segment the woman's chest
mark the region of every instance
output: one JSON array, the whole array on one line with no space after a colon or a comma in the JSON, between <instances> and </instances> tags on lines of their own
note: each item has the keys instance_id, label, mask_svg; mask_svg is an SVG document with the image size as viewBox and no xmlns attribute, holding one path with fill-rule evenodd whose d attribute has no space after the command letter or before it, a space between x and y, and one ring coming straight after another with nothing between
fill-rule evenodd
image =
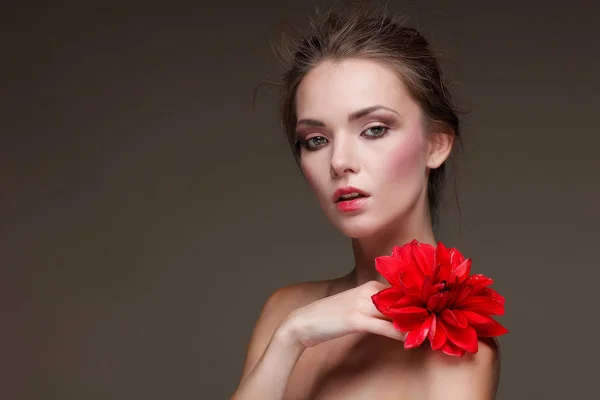
<instances>
[{"instance_id":1,"label":"woman's chest","mask_svg":"<svg viewBox=\"0 0 600 400\"><path fill-rule=\"evenodd\" d=\"M309 349L302 355L289 379L284 400L388 400L416 400L423 397L417 362L414 357L402 348L402 344L389 339L370 336L353 335L349 337L337 339Z\"/></svg>"}]
</instances>

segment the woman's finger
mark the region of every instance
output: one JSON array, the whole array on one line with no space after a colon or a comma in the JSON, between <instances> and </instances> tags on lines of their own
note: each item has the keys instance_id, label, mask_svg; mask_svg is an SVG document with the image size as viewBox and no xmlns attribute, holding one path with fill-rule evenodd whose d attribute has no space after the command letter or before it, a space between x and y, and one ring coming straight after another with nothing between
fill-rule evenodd
<instances>
[{"instance_id":1,"label":"woman's finger","mask_svg":"<svg viewBox=\"0 0 600 400\"><path fill-rule=\"evenodd\" d=\"M371 333L402 341L405 341L407 333L402 332L398 330L393 326L392 322L385 320L371 317L367 316L363 316L357 321L362 331Z\"/></svg>"}]
</instances>

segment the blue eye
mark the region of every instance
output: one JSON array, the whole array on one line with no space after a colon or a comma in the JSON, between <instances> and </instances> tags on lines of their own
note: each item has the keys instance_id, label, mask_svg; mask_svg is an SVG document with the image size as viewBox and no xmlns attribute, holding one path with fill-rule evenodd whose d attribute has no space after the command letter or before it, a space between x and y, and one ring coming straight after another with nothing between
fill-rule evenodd
<instances>
[{"instance_id":1,"label":"blue eye","mask_svg":"<svg viewBox=\"0 0 600 400\"><path fill-rule=\"evenodd\" d=\"M378 126L373 126L369 128L362 132L362 134L370 138L377 138L381 137L385 135L389 129L389 128L386 127L382 125L376 125Z\"/></svg>"}]
</instances>

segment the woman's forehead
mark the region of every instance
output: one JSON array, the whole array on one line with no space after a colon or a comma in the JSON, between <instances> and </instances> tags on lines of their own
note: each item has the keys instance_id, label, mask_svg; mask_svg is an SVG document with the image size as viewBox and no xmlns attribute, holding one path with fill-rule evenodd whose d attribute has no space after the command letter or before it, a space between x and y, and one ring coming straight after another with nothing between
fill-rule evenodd
<instances>
[{"instance_id":1,"label":"woman's forehead","mask_svg":"<svg viewBox=\"0 0 600 400\"><path fill-rule=\"evenodd\" d=\"M381 63L369 60L347 60L339 62L323 62L311 70L303 79L296 94L296 110L298 118L318 117L325 113L342 113L346 114L378 104L394 109L398 112L404 111L414 103L398 74L392 68Z\"/></svg>"}]
</instances>

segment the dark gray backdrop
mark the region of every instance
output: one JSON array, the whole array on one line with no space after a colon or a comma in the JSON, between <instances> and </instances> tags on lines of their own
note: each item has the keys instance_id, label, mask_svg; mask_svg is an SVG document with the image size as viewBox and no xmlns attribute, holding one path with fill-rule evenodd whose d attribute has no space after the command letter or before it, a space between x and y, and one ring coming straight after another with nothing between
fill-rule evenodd
<instances>
[{"instance_id":1,"label":"dark gray backdrop","mask_svg":"<svg viewBox=\"0 0 600 400\"><path fill-rule=\"evenodd\" d=\"M277 125L276 95L262 91L257 108L252 109L253 89L278 71L269 44L281 21L303 21L316 2L240 1L213 2L77 3L3 5L0 14L0 194L0 398L14 399L225 399L236 388L251 328L267 295L282 285L346 274L352 264L349 243L329 226L297 170ZM599 146L598 7L586 8L583 2L510 2L463 1L418 3L408 8L413 22L456 63L451 69L460 101L472 110L464 120L465 145L460 176L461 222L450 205L443 216L440 238L474 259L474 269L496 278L496 288L508 297L507 315L500 320L512 331L503 340L503 365L499 399L530 399L599 398L597 359L599 181L597 167Z\"/></svg>"}]
</instances>

